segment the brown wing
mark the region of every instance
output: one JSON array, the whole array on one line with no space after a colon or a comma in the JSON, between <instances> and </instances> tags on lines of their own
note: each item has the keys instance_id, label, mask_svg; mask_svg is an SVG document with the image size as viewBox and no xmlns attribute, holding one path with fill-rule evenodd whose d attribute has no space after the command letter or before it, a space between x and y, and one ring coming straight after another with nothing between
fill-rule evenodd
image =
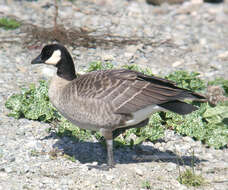
<instances>
[{"instance_id":1,"label":"brown wing","mask_svg":"<svg viewBox=\"0 0 228 190\"><path fill-rule=\"evenodd\" d=\"M111 70L92 72L88 74L81 76L75 81L76 83L78 96L86 98L90 98L101 99L106 102L111 104L114 108L115 113L131 113L141 109L149 105L154 104L160 104L168 102L173 100L177 100L187 98L201 98L201 96L184 89L179 88L172 82L165 79L160 78L152 76L148 76L138 72L122 69L117 70Z\"/></svg>"}]
</instances>

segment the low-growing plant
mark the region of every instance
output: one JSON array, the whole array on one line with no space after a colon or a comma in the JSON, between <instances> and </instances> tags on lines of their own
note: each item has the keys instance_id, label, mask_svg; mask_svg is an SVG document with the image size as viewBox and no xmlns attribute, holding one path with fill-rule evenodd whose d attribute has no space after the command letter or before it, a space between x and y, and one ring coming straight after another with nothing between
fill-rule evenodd
<instances>
[{"instance_id":1,"label":"low-growing plant","mask_svg":"<svg viewBox=\"0 0 228 190\"><path fill-rule=\"evenodd\" d=\"M34 157L38 157L40 153L41 152L36 151L38 150L33 149L30 151L30 155Z\"/></svg>"},{"instance_id":2,"label":"low-growing plant","mask_svg":"<svg viewBox=\"0 0 228 190\"><path fill-rule=\"evenodd\" d=\"M5 104L6 108L7 108L12 111L7 115L18 119L24 117L28 119L35 120L43 121L46 122L50 122L60 117L60 116L51 104L49 100L48 93L48 86L47 82L43 81L40 81L39 86L37 87L33 84L31 84L29 88L23 88L21 89L21 93L17 94L15 94L9 97Z\"/></svg>"},{"instance_id":3,"label":"low-growing plant","mask_svg":"<svg viewBox=\"0 0 228 190\"><path fill-rule=\"evenodd\" d=\"M211 81L208 82L208 85L218 85L222 87L224 90L227 97L228 95L228 80L226 80L222 78L216 78L215 80Z\"/></svg>"},{"instance_id":4,"label":"low-growing plant","mask_svg":"<svg viewBox=\"0 0 228 190\"><path fill-rule=\"evenodd\" d=\"M66 154L64 154L63 157L73 162L76 162L76 160L74 156L70 156Z\"/></svg>"},{"instance_id":5,"label":"low-growing plant","mask_svg":"<svg viewBox=\"0 0 228 190\"><path fill-rule=\"evenodd\" d=\"M4 28L6 30L15 29L19 28L21 24L19 23L21 22L19 22L14 19L7 18L3 17L4 18L0 18L0 27Z\"/></svg>"},{"instance_id":6,"label":"low-growing plant","mask_svg":"<svg viewBox=\"0 0 228 190\"><path fill-rule=\"evenodd\" d=\"M172 73L165 77L167 79L175 82L179 87L187 89L194 91L200 91L205 89L206 87L205 82L203 81L198 77L200 74L196 72L189 72L181 70L180 71L176 71Z\"/></svg>"},{"instance_id":7,"label":"low-growing plant","mask_svg":"<svg viewBox=\"0 0 228 190\"><path fill-rule=\"evenodd\" d=\"M97 62L91 62L89 65L89 69L88 67L87 72L95 71L100 70L105 70L112 69L114 67L113 64L112 64L108 62L104 62L104 63L100 61L95 61Z\"/></svg>"},{"instance_id":8,"label":"low-growing plant","mask_svg":"<svg viewBox=\"0 0 228 190\"><path fill-rule=\"evenodd\" d=\"M206 184L206 182L203 176L202 175L202 174L197 175L195 172L195 160L194 149L192 153L191 165L191 169L186 169L182 172L181 173L179 161L177 159L179 175L177 179L179 183L183 184L187 186L191 186L196 187L201 186ZM181 158L182 163L184 163L184 162Z\"/></svg>"},{"instance_id":9,"label":"low-growing plant","mask_svg":"<svg viewBox=\"0 0 228 190\"><path fill-rule=\"evenodd\" d=\"M147 180L145 181L143 181L141 187L144 189L150 190L151 189L151 185L149 181Z\"/></svg>"},{"instance_id":10,"label":"low-growing plant","mask_svg":"<svg viewBox=\"0 0 228 190\"><path fill-rule=\"evenodd\" d=\"M123 68L126 69L137 71L145 74L148 75L152 76L153 75L152 70L148 69L149 68L144 69L134 64L130 64L132 65L123 65Z\"/></svg>"},{"instance_id":11,"label":"low-growing plant","mask_svg":"<svg viewBox=\"0 0 228 190\"><path fill-rule=\"evenodd\" d=\"M185 170L185 171L181 173L177 180L180 181L178 182L187 186L191 186L196 187L203 185L205 182L204 177L203 179L202 175L198 175L193 172L192 170L188 169Z\"/></svg>"},{"instance_id":12,"label":"low-growing plant","mask_svg":"<svg viewBox=\"0 0 228 190\"><path fill-rule=\"evenodd\" d=\"M224 121L228 116L228 106L223 106L223 104L219 105L215 107L211 107L208 103L202 103L197 111L187 115L183 116L170 112L166 112L164 120L166 121L166 125L173 128L176 132L180 134L185 135L192 137L197 140L199 140L206 144L215 148L219 148L227 146L228 142L228 125Z\"/></svg>"}]
</instances>

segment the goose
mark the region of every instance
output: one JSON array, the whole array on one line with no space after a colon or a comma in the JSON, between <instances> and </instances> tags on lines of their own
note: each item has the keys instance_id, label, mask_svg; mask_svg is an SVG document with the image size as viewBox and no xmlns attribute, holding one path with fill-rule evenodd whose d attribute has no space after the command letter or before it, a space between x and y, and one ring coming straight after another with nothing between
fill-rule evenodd
<instances>
[{"instance_id":1,"label":"goose","mask_svg":"<svg viewBox=\"0 0 228 190\"><path fill-rule=\"evenodd\" d=\"M116 131L122 131L129 128L145 126L148 122L150 115L158 111L164 111L168 110L182 115L191 113L198 108L181 100L188 99L202 101L206 100L204 96L194 92L176 86L174 82L161 78L153 76L149 76L136 71L124 69L117 69L94 71L80 76L76 74L73 60L67 49L62 44L50 44L44 46L40 54L36 58L31 61L31 64L42 64L52 65L57 68L57 73L52 79L50 84L48 93L50 100L53 105L64 117L77 126L84 129L88 129L94 131L100 131L106 141L107 153L107 166L110 168L114 167L113 146L113 136Z\"/></svg>"}]
</instances>

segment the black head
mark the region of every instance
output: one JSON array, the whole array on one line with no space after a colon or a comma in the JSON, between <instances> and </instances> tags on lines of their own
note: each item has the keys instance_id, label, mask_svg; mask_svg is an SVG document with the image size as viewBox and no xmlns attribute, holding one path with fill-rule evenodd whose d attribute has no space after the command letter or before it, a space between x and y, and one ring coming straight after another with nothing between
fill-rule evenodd
<instances>
[{"instance_id":1,"label":"black head","mask_svg":"<svg viewBox=\"0 0 228 190\"><path fill-rule=\"evenodd\" d=\"M57 75L67 80L74 80L72 79L76 78L74 64L71 56L67 49L62 45L58 44L49 44L51 45L46 45L42 50L40 55L39 55L34 59L32 60L31 64L46 64L55 66L58 68L57 71Z\"/></svg>"}]
</instances>

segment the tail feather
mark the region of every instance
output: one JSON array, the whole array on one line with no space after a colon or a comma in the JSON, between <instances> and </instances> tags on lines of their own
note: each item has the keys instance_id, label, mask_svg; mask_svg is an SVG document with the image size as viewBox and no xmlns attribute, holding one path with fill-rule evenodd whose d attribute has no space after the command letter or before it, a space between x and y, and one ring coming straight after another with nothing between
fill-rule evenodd
<instances>
[{"instance_id":1,"label":"tail feather","mask_svg":"<svg viewBox=\"0 0 228 190\"><path fill-rule=\"evenodd\" d=\"M184 91L184 93L186 97L187 98L188 98L198 101L202 102L206 102L207 100L208 99L204 96L198 93L190 91L187 91L187 94L186 91Z\"/></svg>"},{"instance_id":2,"label":"tail feather","mask_svg":"<svg viewBox=\"0 0 228 190\"><path fill-rule=\"evenodd\" d=\"M198 109L198 108L190 104L188 104L184 102L177 100L173 100L175 101L171 101L161 104L159 104L159 106L165 109L176 113L182 115L188 114Z\"/></svg>"}]
</instances>

